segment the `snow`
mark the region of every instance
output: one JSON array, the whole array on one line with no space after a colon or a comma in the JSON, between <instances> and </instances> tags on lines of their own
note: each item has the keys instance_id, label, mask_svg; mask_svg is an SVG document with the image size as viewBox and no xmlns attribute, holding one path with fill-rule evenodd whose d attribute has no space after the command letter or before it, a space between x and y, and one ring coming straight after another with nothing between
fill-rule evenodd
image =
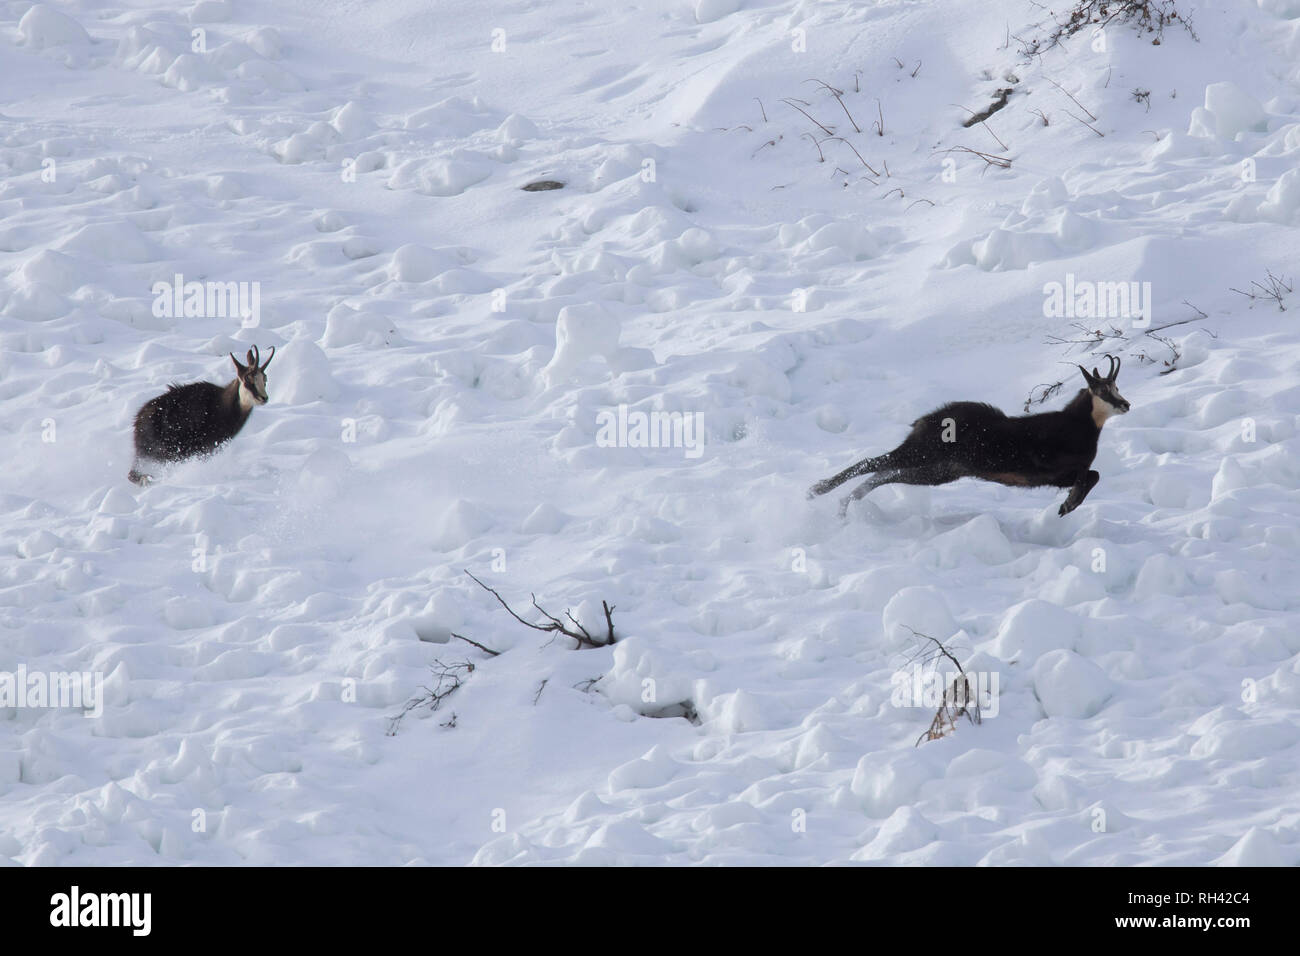
<instances>
[{"instance_id":1,"label":"snow","mask_svg":"<svg viewBox=\"0 0 1300 956\"><path fill-rule=\"evenodd\" d=\"M45 4L37 3L29 7L18 22L18 32L23 44L39 50L48 47L90 43L90 36L77 20Z\"/></svg>"},{"instance_id":2,"label":"snow","mask_svg":"<svg viewBox=\"0 0 1300 956\"><path fill-rule=\"evenodd\" d=\"M415 0L342 6L291 0L203 0L177 8L56 0L0 5L0 443L0 671L101 674L103 712L0 705L0 857L24 864L869 864L1300 865L1300 347L1295 304L1240 295L1269 272L1290 279L1300 247L1300 4L1283 0L1219 7L1189 0L1200 42L1174 26L1160 44L1113 26L1101 52L1078 40L1028 60L1008 41L1047 15L1025 0L961 0L884 4L664 0L639 6L448 2L435 19ZM1133 410L1106 423L1094 466L1103 477L1076 512L1057 516L1064 492L976 483L876 489L839 520L832 499L804 500L810 484L901 441L915 418L951 399L986 401L1017 415L1033 390L1063 382L1042 407L1059 408L1106 351L1124 356L1119 386ZM127 483L133 414L171 381L230 381L229 358L275 345L267 403L217 456L176 464L145 489ZM972 678L998 678L981 719L919 744L937 708L893 700L898 680L953 669L921 634L943 642ZM1049 315L1044 287L1069 282L1151 284L1146 318ZM259 283L258 315L190 315L155 309L154 286L182 281ZM610 603L618 643L595 649L520 626L467 570L534 622L536 603L601 635ZM700 444L605 441L618 414L703 422ZM434 682L434 662L475 664L446 704L391 719ZM969 129L961 123L1008 87L1007 106ZM1114 322L1125 338L1077 343ZM1011 160L997 169L959 146Z\"/></svg>"},{"instance_id":3,"label":"snow","mask_svg":"<svg viewBox=\"0 0 1300 956\"><path fill-rule=\"evenodd\" d=\"M1070 650L1058 649L1042 655L1033 666L1033 679L1034 693L1048 718L1086 719L1096 715L1114 694L1113 684L1104 672L1094 663Z\"/></svg>"},{"instance_id":4,"label":"snow","mask_svg":"<svg viewBox=\"0 0 1300 956\"><path fill-rule=\"evenodd\" d=\"M1267 130L1268 117L1261 105L1235 83L1224 81L1205 86L1204 107L1193 111L1189 133L1193 135L1216 136L1227 139L1234 139L1247 132Z\"/></svg>"}]
</instances>

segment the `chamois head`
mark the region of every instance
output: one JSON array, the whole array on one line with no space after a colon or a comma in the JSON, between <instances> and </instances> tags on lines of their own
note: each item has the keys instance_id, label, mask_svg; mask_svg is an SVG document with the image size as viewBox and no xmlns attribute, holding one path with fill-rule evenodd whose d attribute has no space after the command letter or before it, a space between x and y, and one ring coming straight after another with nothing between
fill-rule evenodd
<instances>
[{"instance_id":1,"label":"chamois head","mask_svg":"<svg viewBox=\"0 0 1300 956\"><path fill-rule=\"evenodd\" d=\"M259 364L260 354L256 345L246 352L247 364L241 364L230 352L230 357L237 370L237 380L239 384L239 395L241 403L245 408L265 404L268 400L266 385L265 370L274 356L275 346L271 346L271 353L266 362Z\"/></svg>"},{"instance_id":2,"label":"chamois head","mask_svg":"<svg viewBox=\"0 0 1300 956\"><path fill-rule=\"evenodd\" d=\"M1100 428L1104 421L1113 415L1126 413L1130 408L1130 403L1117 391L1116 380L1121 363L1119 359L1108 354L1106 357L1110 363L1107 375L1103 377L1095 366L1090 374L1084 366L1078 366L1084 377L1092 400L1092 416L1095 424Z\"/></svg>"}]
</instances>

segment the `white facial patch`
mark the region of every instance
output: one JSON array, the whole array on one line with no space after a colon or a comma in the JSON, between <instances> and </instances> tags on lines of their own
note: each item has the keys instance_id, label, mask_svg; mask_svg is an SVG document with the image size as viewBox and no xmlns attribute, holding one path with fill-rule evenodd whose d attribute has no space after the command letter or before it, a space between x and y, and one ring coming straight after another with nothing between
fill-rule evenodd
<instances>
[{"instance_id":1,"label":"white facial patch","mask_svg":"<svg viewBox=\"0 0 1300 956\"><path fill-rule=\"evenodd\" d=\"M254 406L262 403L249 388L242 378L239 380L239 398L241 409L248 412ZM265 378L260 373L255 377L255 382L265 395Z\"/></svg>"},{"instance_id":2,"label":"white facial patch","mask_svg":"<svg viewBox=\"0 0 1300 956\"><path fill-rule=\"evenodd\" d=\"M1121 413L1120 409L1094 393L1090 393L1092 401L1092 410L1091 415L1095 425L1100 429L1108 418Z\"/></svg>"}]
</instances>

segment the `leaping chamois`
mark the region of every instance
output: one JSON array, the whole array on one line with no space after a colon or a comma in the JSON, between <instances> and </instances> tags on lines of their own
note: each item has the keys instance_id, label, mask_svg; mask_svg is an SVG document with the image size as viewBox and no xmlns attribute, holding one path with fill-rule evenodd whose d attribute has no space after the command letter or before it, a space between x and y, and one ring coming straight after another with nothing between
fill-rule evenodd
<instances>
[{"instance_id":1,"label":"leaping chamois","mask_svg":"<svg viewBox=\"0 0 1300 956\"><path fill-rule=\"evenodd\" d=\"M253 407L267 403L265 370L274 356L274 346L266 363L259 364L260 354L255 345L246 354L247 365L242 364L230 353L237 372L236 379L224 387L208 382L170 385L168 391L146 402L137 413L134 424L135 459L128 476L132 482L143 485L153 480L147 466L211 453L235 436L243 427Z\"/></svg>"},{"instance_id":2,"label":"leaping chamois","mask_svg":"<svg viewBox=\"0 0 1300 956\"><path fill-rule=\"evenodd\" d=\"M821 495L862 474L874 475L841 501L840 516L846 515L849 504L884 484L943 485L965 476L1020 487L1049 486L1072 489L1057 513L1063 516L1076 509L1099 480L1098 472L1090 468L1096 453L1100 430L1109 416L1126 413L1131 405L1117 392L1116 380L1121 360L1107 354L1111 366L1106 377L1078 365L1087 383L1063 410L1011 418L986 403L952 402L916 420L908 437L898 447L884 455L863 460L810 488L808 498Z\"/></svg>"}]
</instances>

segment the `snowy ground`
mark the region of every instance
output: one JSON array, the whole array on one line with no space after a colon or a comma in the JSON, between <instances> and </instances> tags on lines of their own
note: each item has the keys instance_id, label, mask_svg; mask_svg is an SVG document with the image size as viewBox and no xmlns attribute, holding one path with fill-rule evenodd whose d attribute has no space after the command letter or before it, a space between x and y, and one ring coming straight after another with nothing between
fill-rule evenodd
<instances>
[{"instance_id":1,"label":"snowy ground","mask_svg":"<svg viewBox=\"0 0 1300 956\"><path fill-rule=\"evenodd\" d=\"M103 713L0 705L0 858L24 864L593 863L1300 864L1300 435L1300 293L1277 303L1230 292L1296 272L1300 218L1300 0L1188 1L1199 42L1173 26L1157 46L1123 26L1026 58L1043 9L1022 0L851 3L655 0L646 3L204 0L182 9L102 0L0 3L0 672L103 674ZM975 484L877 490L840 521L832 499L803 500L809 484L901 440L913 418L950 399L983 399L1018 414L1036 385L1066 383L1042 408L1059 407L1105 350L1125 357L1119 384L1133 411L1105 426L1096 465L1103 479L1076 513L1056 516L1064 492ZM277 346L266 405L226 450L142 490L126 482L133 412L170 381L230 380L227 351ZM918 645L909 628L945 641L970 672L997 676L999 695L982 722L914 747L935 711L890 700ZM1088 347L1070 317L1045 315L1045 284L1149 281L1152 328L1193 319L1152 336L1128 317L1076 320L1123 336ZM602 599L615 605L616 647L579 650L516 625L465 569L523 609L529 596L598 628ZM600 421L619 406L700 416L702 449L606 447ZM261 283L258 315L156 316L153 286L185 280ZM434 661L477 666L439 711L413 710L389 736L390 719L430 681ZM961 123L1011 89L986 126ZM699 721L652 715L688 700ZM565 181L560 191L521 191L537 178ZM449 632L503 651L490 658Z\"/></svg>"}]
</instances>

